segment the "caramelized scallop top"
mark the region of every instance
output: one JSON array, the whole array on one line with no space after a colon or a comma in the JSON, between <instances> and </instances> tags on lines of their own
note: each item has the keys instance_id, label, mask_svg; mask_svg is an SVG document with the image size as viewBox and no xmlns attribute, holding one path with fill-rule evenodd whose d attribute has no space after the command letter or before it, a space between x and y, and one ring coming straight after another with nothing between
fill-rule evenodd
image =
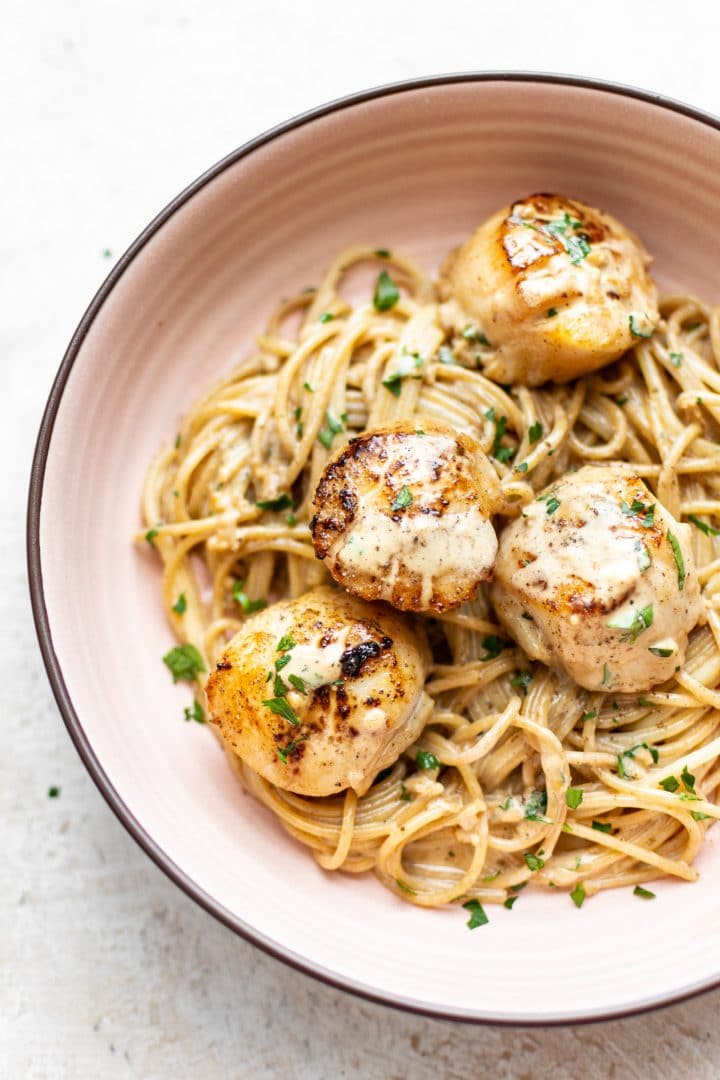
<instances>
[{"instance_id":1,"label":"caramelized scallop top","mask_svg":"<svg viewBox=\"0 0 720 1080\"><path fill-rule=\"evenodd\" d=\"M367 600L384 600L401 609L422 612L443 612L472 598L480 582L490 577L498 543L490 518L501 505L500 483L492 465L475 440L433 420L404 421L359 435L328 463L316 492L311 530L316 553L343 588Z\"/></svg>"},{"instance_id":2,"label":"caramelized scallop top","mask_svg":"<svg viewBox=\"0 0 720 1080\"><path fill-rule=\"evenodd\" d=\"M395 612L382 605L371 606L334 588L322 587L293 600L278 602L251 618L227 646L206 684L209 717L238 756L266 779L280 787L303 795L327 796L348 788L364 794L379 771L391 764L418 737L432 704L423 689L429 656L424 640Z\"/></svg>"},{"instance_id":3,"label":"caramelized scallop top","mask_svg":"<svg viewBox=\"0 0 720 1080\"><path fill-rule=\"evenodd\" d=\"M642 337L649 336L658 320L657 290L647 270L651 260L639 239L614 217L580 201L553 194L537 194L518 201L491 216L446 263L441 276L441 294L449 301L448 316L457 326L477 324L491 347L483 354L485 374L498 382L537 385L549 380L563 382L596 369L616 359Z\"/></svg>"}]
</instances>

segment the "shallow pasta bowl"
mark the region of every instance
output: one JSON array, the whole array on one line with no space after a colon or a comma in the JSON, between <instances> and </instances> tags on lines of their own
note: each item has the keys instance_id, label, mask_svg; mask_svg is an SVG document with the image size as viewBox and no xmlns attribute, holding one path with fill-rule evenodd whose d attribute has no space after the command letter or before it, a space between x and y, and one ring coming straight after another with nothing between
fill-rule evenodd
<instances>
[{"instance_id":1,"label":"shallow pasta bowl","mask_svg":"<svg viewBox=\"0 0 720 1080\"><path fill-rule=\"evenodd\" d=\"M382 1002L452 1019L541 1024L607 1018L670 1002L720 983L720 829L712 829L698 861L699 884L659 883L654 902L635 900L627 889L601 894L576 911L565 896L527 894L512 912L491 909L491 923L470 933L462 910L427 911L410 906L380 887L375 878L324 873L266 811L244 795L218 744L203 727L181 723L187 690L172 686L160 659L172 642L162 609L157 563L133 546L142 480L148 462L194 399L247 352L277 298L312 284L340 248L363 241L404 252L431 268L483 218L515 197L538 190L566 192L613 212L640 234L655 257L655 273L663 291L694 291L707 300L720 298L720 121L677 104L624 88L550 76L484 74L441 77L386 87L337 102L290 121L232 153L178 196L145 230L116 266L83 316L53 386L37 444L30 493L28 540L31 592L42 652L58 704L78 751L108 802L138 842L171 878L225 924L281 959L328 982Z\"/></svg>"}]
</instances>

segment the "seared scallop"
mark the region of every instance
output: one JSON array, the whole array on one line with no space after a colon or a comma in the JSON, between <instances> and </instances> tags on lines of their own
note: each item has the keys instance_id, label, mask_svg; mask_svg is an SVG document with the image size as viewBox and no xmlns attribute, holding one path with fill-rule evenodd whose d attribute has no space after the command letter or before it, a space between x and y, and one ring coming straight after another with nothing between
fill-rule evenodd
<instances>
[{"instance_id":1,"label":"seared scallop","mask_svg":"<svg viewBox=\"0 0 720 1080\"><path fill-rule=\"evenodd\" d=\"M434 420L404 421L359 435L328 463L316 491L311 529L316 553L343 588L368 600L384 600L403 610L443 612L472 598L479 584L490 577L498 543L491 518L502 503L500 484L492 464L474 439Z\"/></svg>"},{"instance_id":2,"label":"seared scallop","mask_svg":"<svg viewBox=\"0 0 720 1080\"><path fill-rule=\"evenodd\" d=\"M290 601L278 602L251 618L227 646L206 684L209 717L238 756L265 779L284 789L308 796L327 796L348 788L364 794L378 772L394 762L419 734L433 705L423 689L429 657L425 642L390 608L369 605L340 591L325 586Z\"/></svg>"},{"instance_id":3,"label":"seared scallop","mask_svg":"<svg viewBox=\"0 0 720 1080\"><path fill-rule=\"evenodd\" d=\"M476 335L490 351L477 353L486 375L499 382L538 385L548 380L563 382L594 370L614 360L643 337L650 337L659 318L656 288L648 272L650 259L640 240L612 216L579 201L552 194L538 194L519 201L491 216L447 262L441 280L442 295L455 301L447 310L469 341Z\"/></svg>"},{"instance_id":4,"label":"seared scallop","mask_svg":"<svg viewBox=\"0 0 720 1080\"><path fill-rule=\"evenodd\" d=\"M565 670L576 683L588 689L627 692L644 691L665 680L684 662L689 633L701 617L702 608L690 541L690 526L679 523L651 494L641 480L610 466L585 466L548 488L501 534L491 595L498 618L530 657Z\"/></svg>"}]
</instances>

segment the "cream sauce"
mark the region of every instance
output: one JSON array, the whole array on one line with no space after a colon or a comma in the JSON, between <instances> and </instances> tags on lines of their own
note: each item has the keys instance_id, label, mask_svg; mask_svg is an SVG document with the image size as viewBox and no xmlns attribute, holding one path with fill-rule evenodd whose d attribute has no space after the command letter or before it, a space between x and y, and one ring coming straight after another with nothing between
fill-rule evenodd
<instances>
[{"instance_id":1,"label":"cream sauce","mask_svg":"<svg viewBox=\"0 0 720 1080\"><path fill-rule=\"evenodd\" d=\"M360 508L346 537L341 539L342 551L331 553L346 570L367 574L395 576L400 573L417 575L421 580L422 604L429 604L435 583L445 578L457 576L476 576L479 580L492 565L497 549L497 540L493 526L473 504L462 512L448 511L440 517L430 514L398 515L396 519L369 504Z\"/></svg>"},{"instance_id":2,"label":"cream sauce","mask_svg":"<svg viewBox=\"0 0 720 1080\"><path fill-rule=\"evenodd\" d=\"M586 467L559 484L550 495L559 505L548 515L549 497L531 503L503 535L496 564L494 594L497 612L532 657L563 666L576 682L589 689L627 691L647 689L669 677L684 658L689 630L698 622L702 610L687 526L677 523L636 478L624 485L610 467ZM646 507L655 504L653 526L643 527L640 514L623 514L622 501L629 507L636 493ZM683 552L686 574L683 589L679 589L677 564L666 533L674 533ZM672 651L667 657L649 650ZM523 612L532 616L532 623L522 619Z\"/></svg>"},{"instance_id":3,"label":"cream sauce","mask_svg":"<svg viewBox=\"0 0 720 1080\"><path fill-rule=\"evenodd\" d=\"M347 647L347 639L350 627L346 627L339 633L334 641L323 647L319 643L315 644L298 644L289 651L291 660L280 672L281 677L288 683L290 675L302 679L308 689L316 689L342 678L341 658Z\"/></svg>"}]
</instances>

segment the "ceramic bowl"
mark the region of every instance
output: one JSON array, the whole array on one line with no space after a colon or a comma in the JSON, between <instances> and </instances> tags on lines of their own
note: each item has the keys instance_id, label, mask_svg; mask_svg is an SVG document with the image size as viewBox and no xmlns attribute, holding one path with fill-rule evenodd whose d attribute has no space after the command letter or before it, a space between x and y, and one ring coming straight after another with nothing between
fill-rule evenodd
<instances>
[{"instance_id":1,"label":"ceramic bowl","mask_svg":"<svg viewBox=\"0 0 720 1080\"><path fill-rule=\"evenodd\" d=\"M415 909L382 888L374 877L324 873L241 788L208 729L181 722L188 688L172 685L160 658L173 642L161 607L158 563L131 542L139 521L139 495L146 466L194 398L246 353L276 299L314 282L339 248L359 241L404 251L431 269L488 214L516 197L539 190L566 192L611 211L640 234L655 258L655 273L663 290L690 289L707 299L720 298L720 122L695 110L626 88L548 76L485 74L434 78L381 88L330 104L286 123L232 153L185 190L152 222L117 264L81 320L53 387L39 436L30 493L29 560L32 595L41 648L62 714L84 762L116 814L156 863L206 909L246 938L305 972L381 1002L448 1018L535 1024L613 1017L681 998L720 982L720 828L711 831L697 863L702 875L697 885L660 882L653 903L636 900L628 889L601 894L576 911L565 895L529 894L511 911L492 908L490 925L469 933L463 911Z\"/></svg>"}]
</instances>

